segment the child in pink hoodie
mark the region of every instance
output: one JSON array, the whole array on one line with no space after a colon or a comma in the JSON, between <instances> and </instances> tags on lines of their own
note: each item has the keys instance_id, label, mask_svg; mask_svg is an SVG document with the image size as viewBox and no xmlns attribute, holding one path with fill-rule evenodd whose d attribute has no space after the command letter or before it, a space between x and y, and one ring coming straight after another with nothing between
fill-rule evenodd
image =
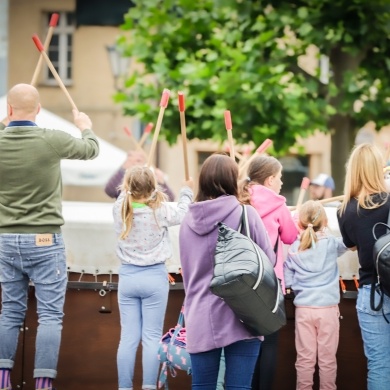
<instances>
[{"instance_id":1,"label":"child in pink hoodie","mask_svg":"<svg viewBox=\"0 0 390 390\"><path fill-rule=\"evenodd\" d=\"M241 199L243 203L251 204L258 212L267 230L270 240L276 251L277 259L275 270L277 277L281 280L283 291L285 287L284 283L283 268L283 244L290 245L295 241L298 235L298 229L286 204L286 199L279 194L283 183L281 179L282 175L282 165L277 159L271 156L258 156L252 160L247 171L247 177L242 182L240 186L241 192ZM276 364L276 359L278 336L278 332L264 338L252 382L252 390L263 390L272 389Z\"/></svg>"}]
</instances>

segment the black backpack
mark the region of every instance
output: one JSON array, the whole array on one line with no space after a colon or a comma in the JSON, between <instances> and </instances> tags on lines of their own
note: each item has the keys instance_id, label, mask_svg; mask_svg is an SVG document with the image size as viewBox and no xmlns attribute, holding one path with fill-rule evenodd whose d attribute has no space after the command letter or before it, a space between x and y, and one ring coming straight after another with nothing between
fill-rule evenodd
<instances>
[{"instance_id":1,"label":"black backpack","mask_svg":"<svg viewBox=\"0 0 390 390\"><path fill-rule=\"evenodd\" d=\"M286 324L286 317L283 292L279 281L274 271L272 263L264 252L250 237L246 207L243 206L241 222L241 227L245 234L234 230L219 221L218 239L215 251L215 257L214 274L210 284L210 289L212 293L222 298L252 334L256 336L274 333Z\"/></svg>"},{"instance_id":2,"label":"black backpack","mask_svg":"<svg viewBox=\"0 0 390 390\"><path fill-rule=\"evenodd\" d=\"M371 287L370 305L372 310L377 311L381 310L383 306L384 293L385 294L390 297L390 211L389 213L387 223L379 222L374 225L372 231L374 238L376 241L373 247L374 271L373 279ZM387 229L386 233L377 238L375 231L379 225L384 225ZM380 295L380 302L375 306L375 291ZM385 318L387 322L386 316Z\"/></svg>"}]
</instances>

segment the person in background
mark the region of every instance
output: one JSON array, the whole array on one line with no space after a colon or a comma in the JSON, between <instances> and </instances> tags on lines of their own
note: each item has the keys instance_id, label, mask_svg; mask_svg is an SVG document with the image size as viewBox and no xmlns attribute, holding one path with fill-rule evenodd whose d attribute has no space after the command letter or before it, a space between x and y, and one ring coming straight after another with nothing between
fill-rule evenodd
<instances>
[{"instance_id":1,"label":"person in background","mask_svg":"<svg viewBox=\"0 0 390 390\"><path fill-rule=\"evenodd\" d=\"M117 172L114 173L107 183L105 187L105 192L110 198L117 199L120 193L120 187L122 183L126 170L139 165L141 166L146 164L146 159L145 155L142 151L136 150L130 150L127 155L127 158ZM173 202L175 199L175 195L171 189L166 182L166 176L161 170L157 168L153 168L154 173L156 177L158 184L161 188L163 192L168 196L167 200Z\"/></svg>"},{"instance_id":2,"label":"person in background","mask_svg":"<svg viewBox=\"0 0 390 390\"><path fill-rule=\"evenodd\" d=\"M320 389L336 390L337 363L336 356L339 340L339 304L340 300L339 281L339 274L337 260L347 249L343 243L341 237L336 237L326 232L327 218L324 207L317 201L309 200L302 205L299 210L299 226L301 230L300 237L290 246L284 268L286 290L292 289L295 294L294 302L295 308L295 343L297 354L295 367L297 372L297 390L311 390L313 386L313 377L317 360L319 368Z\"/></svg>"},{"instance_id":3,"label":"person in background","mask_svg":"<svg viewBox=\"0 0 390 390\"><path fill-rule=\"evenodd\" d=\"M364 350L368 365L367 390L384 390L389 388L390 368L390 297L384 294L383 309L378 311L371 310L370 302L371 284L375 277L373 250L375 239L372 232L373 227L377 222L387 223L390 206L390 198L385 183L383 171L384 159L379 149L375 146L364 142L354 148L349 158L347 165L344 190L344 198L337 215L341 234L344 243L348 248L357 249L359 264L359 285L356 305L358 320L362 335ZM385 226L379 225L375 232L378 238L386 232ZM375 307L379 301L379 294L375 289Z\"/></svg>"},{"instance_id":4,"label":"person in background","mask_svg":"<svg viewBox=\"0 0 390 390\"><path fill-rule=\"evenodd\" d=\"M322 173L312 180L311 180L309 188L310 198L313 200L322 200L327 198L331 198L335 189L335 184L333 178L326 174Z\"/></svg>"},{"instance_id":5,"label":"person in background","mask_svg":"<svg viewBox=\"0 0 390 390\"><path fill-rule=\"evenodd\" d=\"M118 239L116 252L121 264L119 271L118 298L120 315L121 333L117 356L117 363L119 382L119 390L132 390L136 355L140 340L142 340L142 358L143 380L142 389L156 389L159 364L157 353L162 332L169 291L168 272L165 263L172 256L172 252L168 230L169 226L179 225L184 217L193 198L193 179L186 181L177 204L166 202L166 195L158 188L155 176L149 167L135 166L127 170L122 185L120 195L114 204L113 211L115 232Z\"/></svg>"},{"instance_id":6,"label":"person in background","mask_svg":"<svg viewBox=\"0 0 390 390\"><path fill-rule=\"evenodd\" d=\"M283 249L283 244L290 245L295 241L298 235L298 230L290 211L287 207L285 197L280 195L281 188L283 184L282 179L282 165L277 159L271 156L258 156L252 160L247 171L248 177L243 180L240 184L240 198L244 204L250 204L256 209L262 220L265 226L276 254L277 261L275 267L275 272L277 276L281 281L284 292L284 287L283 264L284 260ZM259 357L253 377L252 390L272 390L274 379L277 362L278 340L279 331L264 337Z\"/></svg>"},{"instance_id":7,"label":"person in background","mask_svg":"<svg viewBox=\"0 0 390 390\"><path fill-rule=\"evenodd\" d=\"M194 203L190 205L189 210L180 226L179 244L185 294L184 308L187 339L187 350L191 355L192 375L192 389L216 389L222 349L226 360L226 369L225 384L227 389L250 389L252 377L260 346L260 338L252 335L226 303L211 292L209 286L213 275L214 257L218 234L217 222L222 222L234 229L239 228L242 212L242 206L238 199L238 166L228 155L214 154L207 158L202 166L199 177L198 193ZM247 206L249 225L252 240L260 246L274 263L275 255L264 225L256 210L251 206Z\"/></svg>"},{"instance_id":8,"label":"person in background","mask_svg":"<svg viewBox=\"0 0 390 390\"><path fill-rule=\"evenodd\" d=\"M81 131L81 139L72 136L63 131L43 129L37 126L35 121L40 109L39 93L33 86L26 84L17 84L9 90L7 98L7 114L6 127L0 125L0 276L2 299L0 321L0 388L7 390L11 389L10 373L13 367L18 340L27 309L27 298L30 282L33 283L37 305L38 323L35 347L35 359L34 368L35 388L51 390L53 379L56 378L63 319L63 311L67 282L67 272L64 243L61 231L64 220L62 214L62 189L60 163L62 159L78 159L87 160L95 158L99 152L98 140L91 129L93 123L86 114L73 110L74 123Z\"/></svg>"}]
</instances>

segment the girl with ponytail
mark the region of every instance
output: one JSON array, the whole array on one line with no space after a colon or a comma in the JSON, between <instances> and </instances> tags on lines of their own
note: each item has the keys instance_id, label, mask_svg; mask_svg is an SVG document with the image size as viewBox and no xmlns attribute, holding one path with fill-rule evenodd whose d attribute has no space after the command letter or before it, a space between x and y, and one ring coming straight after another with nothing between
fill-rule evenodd
<instances>
[{"instance_id":1,"label":"girl with ponytail","mask_svg":"<svg viewBox=\"0 0 390 390\"><path fill-rule=\"evenodd\" d=\"M168 272L165 263L172 255L168 227L180 224L184 217L193 198L193 183L192 179L185 182L177 204L166 202L166 196L157 185L157 180L152 170L147 167L136 166L126 172L121 188L121 192L114 205L113 211L115 232L118 238L116 253L121 263L119 271L118 298L121 327L121 333L119 346L117 354L117 365L120 389L132 389L136 354L139 343L142 339L143 380L142 389L155 389L157 381L159 362L157 358L157 351L162 334L163 326L169 291Z\"/></svg>"},{"instance_id":2,"label":"girl with ponytail","mask_svg":"<svg viewBox=\"0 0 390 390\"><path fill-rule=\"evenodd\" d=\"M275 273L280 280L284 292L283 262L284 262L283 244L288 245L292 244L298 236L298 230L291 214L286 204L286 198L280 194L281 189L283 184L282 179L282 164L274 157L266 155L254 157L247 170L247 177L240 182L240 199L243 203L252 205L256 210L261 218L265 226L276 255L277 261L275 265ZM275 373L277 364L278 347L279 339L279 331L269 335L265 336L261 348L258 360L255 369L252 381L252 390L272 390L274 386Z\"/></svg>"},{"instance_id":3,"label":"girl with ponytail","mask_svg":"<svg viewBox=\"0 0 390 390\"><path fill-rule=\"evenodd\" d=\"M341 237L335 237L327 232L327 217L324 207L317 201L309 200L302 205L299 211L299 226L302 230L299 238L290 247L287 258L284 264L284 272L287 293L292 289L295 294L294 302L295 308L295 341L297 356L295 367L297 372L297 390L313 388L313 376L318 355L320 389L336 389L336 380L337 368L336 355L339 339L339 309L338 305L340 300L339 283L339 274L337 260L347 249L343 243Z\"/></svg>"}]
</instances>

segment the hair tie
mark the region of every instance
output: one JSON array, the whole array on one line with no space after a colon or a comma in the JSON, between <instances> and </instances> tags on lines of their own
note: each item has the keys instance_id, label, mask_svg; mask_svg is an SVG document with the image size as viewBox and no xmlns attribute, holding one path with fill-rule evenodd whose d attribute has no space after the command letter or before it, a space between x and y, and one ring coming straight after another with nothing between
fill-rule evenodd
<instances>
[{"instance_id":1,"label":"hair tie","mask_svg":"<svg viewBox=\"0 0 390 390\"><path fill-rule=\"evenodd\" d=\"M315 234L313 227L313 224L309 223L307 226L307 228L312 228L309 231L310 236L311 240L312 248L314 249L316 248L316 244L314 236Z\"/></svg>"},{"instance_id":2,"label":"hair tie","mask_svg":"<svg viewBox=\"0 0 390 390\"><path fill-rule=\"evenodd\" d=\"M130 191L125 192L129 195L132 195L132 192Z\"/></svg>"},{"instance_id":3,"label":"hair tie","mask_svg":"<svg viewBox=\"0 0 390 390\"><path fill-rule=\"evenodd\" d=\"M249 182L251 182L251 178L248 176L247 175L246 180Z\"/></svg>"}]
</instances>

